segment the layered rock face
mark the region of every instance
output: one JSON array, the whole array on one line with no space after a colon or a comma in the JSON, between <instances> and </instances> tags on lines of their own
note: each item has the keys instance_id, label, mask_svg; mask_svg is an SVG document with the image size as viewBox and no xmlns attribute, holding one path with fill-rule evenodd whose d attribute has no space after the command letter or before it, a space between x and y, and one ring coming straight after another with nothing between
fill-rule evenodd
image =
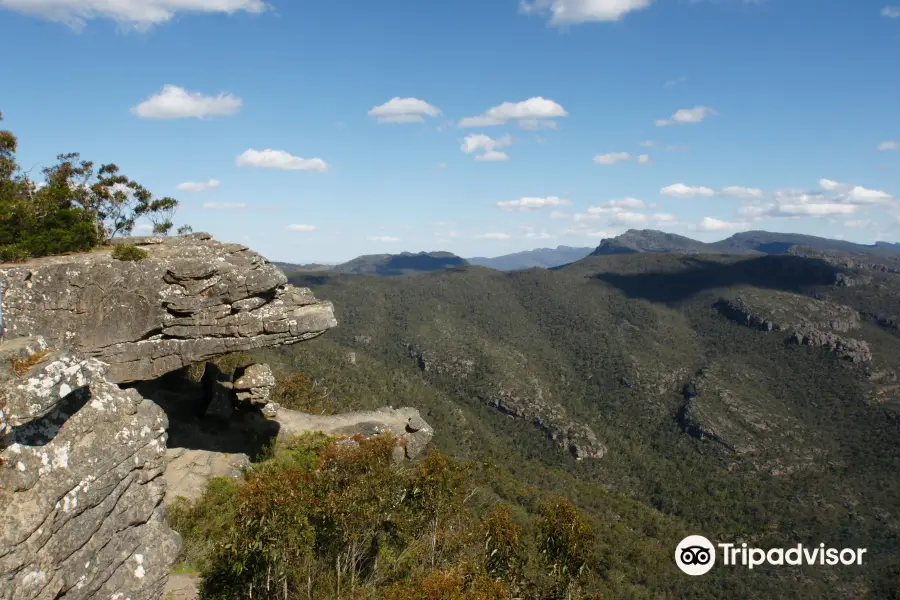
<instances>
[{"instance_id":1,"label":"layered rock face","mask_svg":"<svg viewBox=\"0 0 900 600\"><path fill-rule=\"evenodd\" d=\"M21 265L0 266L0 297L5 341L0 346L0 599L113 598L138 600L159 598L179 547L178 536L165 525L163 504L166 488L164 473L168 422L160 405L116 384L141 382L226 353L295 343L318 335L336 325L331 304L317 301L309 290L289 286L283 273L257 254L240 245L218 243L204 233L175 238L133 238L127 241L145 247L150 257L133 263L114 260L108 248L84 254L43 258ZM256 404L266 399L270 377L254 371L240 385L240 393Z\"/></svg>"},{"instance_id":2,"label":"layered rock face","mask_svg":"<svg viewBox=\"0 0 900 600\"><path fill-rule=\"evenodd\" d=\"M68 352L44 353L44 341L27 339L0 345L0 582L0 597L9 599L106 598L158 599L180 541L164 522L162 504L165 488L163 474L167 419L162 409L133 390L122 390L104 377L108 366L93 358L80 358ZM17 365L16 374L4 367Z\"/></svg>"},{"instance_id":3,"label":"layered rock face","mask_svg":"<svg viewBox=\"0 0 900 600\"><path fill-rule=\"evenodd\" d=\"M6 287L3 303L7 338L41 334L53 348L70 348L81 354L95 357L110 365L108 381L123 383L154 379L166 373L226 353L294 343L315 337L336 325L331 303L317 301L310 291L288 285L284 274L261 256L240 245L215 242L207 233L173 238L129 238L149 252L148 259L132 262L114 260L108 251L41 259L23 266L0 267L0 288Z\"/></svg>"}]
</instances>

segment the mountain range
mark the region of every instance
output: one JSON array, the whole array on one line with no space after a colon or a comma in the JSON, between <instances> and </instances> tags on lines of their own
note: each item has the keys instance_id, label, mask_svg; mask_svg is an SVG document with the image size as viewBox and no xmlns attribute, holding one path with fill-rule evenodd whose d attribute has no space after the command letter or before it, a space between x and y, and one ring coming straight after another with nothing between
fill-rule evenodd
<instances>
[{"instance_id":1,"label":"mountain range","mask_svg":"<svg viewBox=\"0 0 900 600\"><path fill-rule=\"evenodd\" d=\"M618 552L608 568L619 577L621 597L694 597L896 598L900 549L900 480L889 475L900 467L900 260L893 244L862 245L805 236L748 232L711 245L655 231L632 231L601 243L593 255L561 267L503 272L470 264L409 277L361 277L345 274L292 273L290 281L333 303L340 327L298 349L268 350L263 358L282 372L302 372L329 391L341 410L415 405L435 430L434 445L453 456L491 462L492 493L527 512L534 500L564 491L599 522L608 524ZM806 545L868 548L871 561L859 569L715 569L703 578L687 578L667 564L654 563L652 548L671 548L676 531L766 548Z\"/></svg>"}]
</instances>

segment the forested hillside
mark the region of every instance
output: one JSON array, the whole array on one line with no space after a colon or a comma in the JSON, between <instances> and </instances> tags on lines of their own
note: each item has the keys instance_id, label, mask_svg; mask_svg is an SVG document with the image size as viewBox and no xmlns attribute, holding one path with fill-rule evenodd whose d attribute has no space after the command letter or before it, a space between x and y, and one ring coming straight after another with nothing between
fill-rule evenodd
<instances>
[{"instance_id":1,"label":"forested hillside","mask_svg":"<svg viewBox=\"0 0 900 600\"><path fill-rule=\"evenodd\" d=\"M863 568L832 571L783 569L768 571L715 570L715 577L686 581L670 561L662 560L648 571L657 578L649 588L627 559L620 566L633 580L628 593L653 596L676 588L688 596L773 596L790 592L798 597L859 597L860 590L884 598L896 581L899 482L885 475L900 467L900 438L895 399L900 339L894 321L900 282L896 275L841 267L826 261L792 256L726 257L639 254L586 259L557 271L534 269L506 274L476 267L389 280L320 274L294 276L295 284L312 286L317 295L334 302L340 327L301 349L268 351L265 358L286 372L300 371L324 386L334 408L415 404L435 427L438 448L461 459L491 459L497 466L492 493L527 512L537 510L536 499L562 491L598 523L620 522L612 547L674 549L673 530L702 533L711 539L746 541L769 547L803 542L868 548L872 561ZM660 517L674 529L658 529ZM742 306L738 315L725 306Z\"/></svg>"}]
</instances>

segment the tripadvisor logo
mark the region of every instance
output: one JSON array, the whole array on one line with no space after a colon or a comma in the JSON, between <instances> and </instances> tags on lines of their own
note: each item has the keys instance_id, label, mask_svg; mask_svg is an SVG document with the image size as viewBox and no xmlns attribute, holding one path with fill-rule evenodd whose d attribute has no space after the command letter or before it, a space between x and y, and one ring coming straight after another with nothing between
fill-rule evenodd
<instances>
[{"instance_id":1,"label":"tripadvisor logo","mask_svg":"<svg viewBox=\"0 0 900 600\"><path fill-rule=\"evenodd\" d=\"M783 566L814 565L829 566L844 565L863 565L863 556L868 550L863 548L845 548L841 549L826 547L823 542L817 546L805 546L801 544L788 548L773 548L766 550L750 547L746 544L720 543L715 545L705 537L697 535L691 535L682 540L678 545L675 552L675 564L685 573L692 576L702 575L710 571L716 562L717 556L716 546L720 549L723 566L741 566L750 569L763 565Z\"/></svg>"}]
</instances>

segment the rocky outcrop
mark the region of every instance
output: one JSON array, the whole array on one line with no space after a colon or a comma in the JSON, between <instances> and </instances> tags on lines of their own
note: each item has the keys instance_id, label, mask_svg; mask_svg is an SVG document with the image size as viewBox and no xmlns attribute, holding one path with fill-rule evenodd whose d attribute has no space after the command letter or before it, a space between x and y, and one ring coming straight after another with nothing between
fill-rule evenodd
<instances>
[{"instance_id":1,"label":"rocky outcrop","mask_svg":"<svg viewBox=\"0 0 900 600\"><path fill-rule=\"evenodd\" d=\"M82 254L41 258L24 264L0 266L0 298L5 336L0 351L0 598L7 600L72 598L159 599L178 551L180 541L163 520L168 417L158 400L123 384L152 384L164 375L227 353L290 344L315 337L336 325L331 303L317 301L309 290L287 285L283 272L244 246L217 242L205 233L173 238L133 238L126 241L146 248L149 257L135 262L114 260L108 248ZM268 400L272 374L259 367L239 374L237 383L211 372L205 383L221 392L220 417L228 418L238 395L252 405ZM197 474L217 473L225 467L211 455L184 458L183 488L195 485ZM228 463L232 473L244 464L239 455ZM169 458L170 465L187 454Z\"/></svg>"},{"instance_id":2,"label":"rocky outcrop","mask_svg":"<svg viewBox=\"0 0 900 600\"><path fill-rule=\"evenodd\" d=\"M832 333L815 330L810 330L795 333L786 340L788 343L818 347L825 347L830 351L834 353L836 357L856 363L872 361L872 353L866 341L843 337Z\"/></svg>"},{"instance_id":3,"label":"rocky outcrop","mask_svg":"<svg viewBox=\"0 0 900 600\"><path fill-rule=\"evenodd\" d=\"M1 400L0 437L0 597L9 599L104 598L158 599L181 541L164 523L162 503L165 492L163 473L167 420L162 409L133 390L123 390L105 378L108 366L93 358L80 358L68 352L43 353L43 340L18 340L0 346L0 367L13 364L15 372L0 368Z\"/></svg>"},{"instance_id":4,"label":"rocky outcrop","mask_svg":"<svg viewBox=\"0 0 900 600\"><path fill-rule=\"evenodd\" d=\"M398 438L398 448L394 458L400 459L417 457L433 437L433 430L415 408L382 408L374 411L355 412L326 416L313 415L285 409L280 410L275 420L280 424L279 437L289 437L314 432L320 432L333 436L344 437L352 441L354 436L370 437L383 434L388 431Z\"/></svg>"},{"instance_id":5,"label":"rocky outcrop","mask_svg":"<svg viewBox=\"0 0 900 600\"><path fill-rule=\"evenodd\" d=\"M765 296L752 296L748 299L740 296L733 299L721 298L715 306L726 317L745 326L764 331L783 331L789 333L785 343L827 348L839 358L855 362L866 362L872 360L872 354L867 342L837 334L859 328L861 315L850 307L787 293L772 292Z\"/></svg>"},{"instance_id":6,"label":"rocky outcrop","mask_svg":"<svg viewBox=\"0 0 900 600\"><path fill-rule=\"evenodd\" d=\"M107 378L115 384L147 380L226 353L294 343L315 337L336 325L331 303L318 301L308 289L286 285L286 276L275 266L242 245L216 242L207 233L170 238L129 238L149 252L149 257L138 262L114 260L108 250L36 260L21 266L0 267L0 289L7 288L2 300L7 338L41 334L53 348L70 348L82 355L93 356L110 365Z\"/></svg>"},{"instance_id":7,"label":"rocky outcrop","mask_svg":"<svg viewBox=\"0 0 900 600\"><path fill-rule=\"evenodd\" d=\"M266 406L270 401L271 390L275 387L276 381L270 367L265 364L252 364L239 370L232 385L235 395L235 399L239 402L247 402L255 406Z\"/></svg>"}]
</instances>

